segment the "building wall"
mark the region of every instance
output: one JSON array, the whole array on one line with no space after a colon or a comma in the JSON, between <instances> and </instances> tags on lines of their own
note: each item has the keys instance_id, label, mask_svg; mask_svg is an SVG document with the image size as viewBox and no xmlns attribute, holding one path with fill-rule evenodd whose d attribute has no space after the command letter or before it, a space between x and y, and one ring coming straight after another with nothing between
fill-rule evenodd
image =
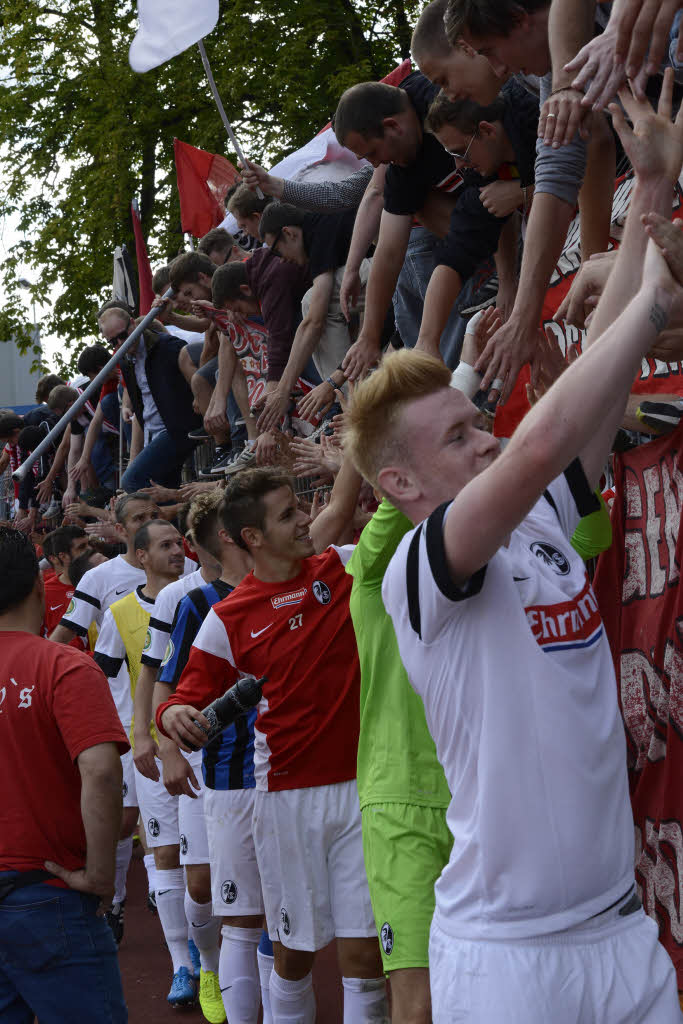
<instances>
[{"instance_id":1,"label":"building wall","mask_svg":"<svg viewBox=\"0 0 683 1024\"><path fill-rule=\"evenodd\" d=\"M31 372L31 365L37 357L30 351L22 355L13 341L5 342L0 342L0 408L35 405L35 395L36 383L41 375L40 371ZM39 343L39 331L36 327L37 339Z\"/></svg>"}]
</instances>

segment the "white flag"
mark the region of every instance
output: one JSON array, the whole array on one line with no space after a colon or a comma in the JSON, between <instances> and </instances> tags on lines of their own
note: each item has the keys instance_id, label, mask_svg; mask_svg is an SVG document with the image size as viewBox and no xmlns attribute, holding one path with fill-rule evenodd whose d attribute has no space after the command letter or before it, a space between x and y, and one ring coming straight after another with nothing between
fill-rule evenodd
<instances>
[{"instance_id":1,"label":"white flag","mask_svg":"<svg viewBox=\"0 0 683 1024\"><path fill-rule=\"evenodd\" d=\"M211 32L217 23L219 12L218 0L160 0L138 0L139 29L130 47L129 59L132 69L137 72L145 72L165 62L196 43Z\"/></svg>"}]
</instances>

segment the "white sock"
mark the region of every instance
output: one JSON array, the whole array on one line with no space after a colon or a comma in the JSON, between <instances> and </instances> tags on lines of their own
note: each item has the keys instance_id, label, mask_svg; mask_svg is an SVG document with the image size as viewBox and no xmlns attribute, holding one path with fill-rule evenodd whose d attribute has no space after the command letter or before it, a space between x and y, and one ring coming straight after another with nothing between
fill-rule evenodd
<instances>
[{"instance_id":1,"label":"white sock","mask_svg":"<svg viewBox=\"0 0 683 1024\"><path fill-rule=\"evenodd\" d=\"M153 854L147 852L143 859L144 865L147 873L148 881L148 893L155 893L157 887L156 880L156 868Z\"/></svg>"},{"instance_id":2,"label":"white sock","mask_svg":"<svg viewBox=\"0 0 683 1024\"><path fill-rule=\"evenodd\" d=\"M261 991L256 953L263 929L239 928L224 923L221 930L222 938L219 966L219 982L225 1010L230 1024L257 1024L261 1002Z\"/></svg>"},{"instance_id":3,"label":"white sock","mask_svg":"<svg viewBox=\"0 0 683 1024\"><path fill-rule=\"evenodd\" d=\"M261 988L261 998L263 1009L263 1020L262 1024L273 1024L269 991L270 979L274 963L274 956L263 953L259 947L257 953L258 969Z\"/></svg>"},{"instance_id":4,"label":"white sock","mask_svg":"<svg viewBox=\"0 0 683 1024\"><path fill-rule=\"evenodd\" d=\"M133 845L132 835L126 838L118 841L116 849L115 890L113 900L114 903L121 903L126 897L126 879L132 855Z\"/></svg>"},{"instance_id":5,"label":"white sock","mask_svg":"<svg viewBox=\"0 0 683 1024\"><path fill-rule=\"evenodd\" d=\"M201 968L205 971L211 971L218 974L219 960L219 946L220 918L212 916L212 902L204 903L196 903L186 889L184 901L185 912L188 924L188 935L195 943L200 954Z\"/></svg>"},{"instance_id":6,"label":"white sock","mask_svg":"<svg viewBox=\"0 0 683 1024\"><path fill-rule=\"evenodd\" d=\"M188 946L188 926L184 906L185 882L182 868L161 870L157 869L157 887L156 894L158 915L173 964L174 975L181 966L185 966L192 975L192 967Z\"/></svg>"},{"instance_id":7,"label":"white sock","mask_svg":"<svg viewBox=\"0 0 683 1024\"><path fill-rule=\"evenodd\" d=\"M269 987L273 1024L315 1024L316 1006L312 983L312 972L302 979L297 981L292 981L281 978L274 969L271 974Z\"/></svg>"},{"instance_id":8,"label":"white sock","mask_svg":"<svg viewBox=\"0 0 683 1024\"><path fill-rule=\"evenodd\" d=\"M342 977L344 993L344 1024L388 1024L389 1017L386 988L386 983L384 977L373 979L363 979Z\"/></svg>"}]
</instances>

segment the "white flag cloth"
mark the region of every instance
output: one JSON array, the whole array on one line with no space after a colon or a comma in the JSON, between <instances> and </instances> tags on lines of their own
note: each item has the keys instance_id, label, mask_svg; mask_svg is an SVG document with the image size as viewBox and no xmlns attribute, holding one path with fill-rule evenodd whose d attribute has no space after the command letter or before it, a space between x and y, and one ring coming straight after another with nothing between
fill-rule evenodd
<instances>
[{"instance_id":1,"label":"white flag cloth","mask_svg":"<svg viewBox=\"0 0 683 1024\"><path fill-rule=\"evenodd\" d=\"M350 175L368 162L364 160L359 160L354 154L339 143L333 130L330 125L322 131L301 148L288 156L273 167L269 173L281 178L302 181L321 181L340 180Z\"/></svg>"},{"instance_id":2,"label":"white flag cloth","mask_svg":"<svg viewBox=\"0 0 683 1024\"><path fill-rule=\"evenodd\" d=\"M219 13L219 0L138 0L139 29L129 49L129 62L134 71L142 73L160 65L196 43L211 32L216 25Z\"/></svg>"},{"instance_id":3,"label":"white flag cloth","mask_svg":"<svg viewBox=\"0 0 683 1024\"><path fill-rule=\"evenodd\" d=\"M349 176L363 166L367 166L367 161L358 159L353 152L340 145L332 128L328 126L300 149L289 155L270 169L269 173L275 176L297 181L339 181ZM239 230L232 214L228 213L220 226L234 234Z\"/></svg>"}]
</instances>

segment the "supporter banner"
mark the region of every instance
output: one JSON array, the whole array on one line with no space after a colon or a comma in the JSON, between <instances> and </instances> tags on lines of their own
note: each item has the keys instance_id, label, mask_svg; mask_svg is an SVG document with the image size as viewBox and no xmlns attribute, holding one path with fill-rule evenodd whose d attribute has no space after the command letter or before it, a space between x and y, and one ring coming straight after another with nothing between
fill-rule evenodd
<instances>
[{"instance_id":1,"label":"supporter banner","mask_svg":"<svg viewBox=\"0 0 683 1024\"><path fill-rule=\"evenodd\" d=\"M578 213L569 229L566 243L547 292L543 312L543 324L549 324L564 353L572 342L581 347L586 332L570 325L563 320L556 324L552 319L569 289L580 266L580 227ZM683 394L683 369L680 362L668 363L653 359L643 359L640 373L633 387L635 393L651 394L664 393ZM610 249L619 246L635 179L630 175L616 181L614 195ZM672 217L676 219L682 216L681 204L682 190L678 184L674 200Z\"/></svg>"},{"instance_id":2,"label":"supporter banner","mask_svg":"<svg viewBox=\"0 0 683 1024\"><path fill-rule=\"evenodd\" d=\"M135 72L142 73L160 65L196 43L212 31L218 21L219 7L218 0L194 0L190 3L185 0L138 0L139 29L129 49L129 62Z\"/></svg>"},{"instance_id":3,"label":"supporter banner","mask_svg":"<svg viewBox=\"0 0 683 1024\"><path fill-rule=\"evenodd\" d=\"M145 241L143 236L137 201L133 200L131 204L131 211L136 247L136 259L138 271L139 293L140 297L139 306L140 315L145 315L150 309L155 297L152 285L152 274Z\"/></svg>"},{"instance_id":4,"label":"supporter banner","mask_svg":"<svg viewBox=\"0 0 683 1024\"><path fill-rule=\"evenodd\" d=\"M224 220L225 214L223 205L228 189L241 178L236 169L225 157L204 151L174 138L174 151L181 212L181 226L183 231L201 237Z\"/></svg>"},{"instance_id":5,"label":"supporter banner","mask_svg":"<svg viewBox=\"0 0 683 1024\"><path fill-rule=\"evenodd\" d=\"M570 226L563 251L554 271L544 302L541 327L550 327L564 354L571 344L576 344L580 351L586 332L562 320L555 324L553 317L572 284L581 264L580 241L580 219L578 211ZM680 362L668 363L653 359L643 359L640 373L632 389L635 394L683 394L683 369ZM510 437L529 408L526 393L526 385L529 380L529 367L524 366L507 404L496 412L495 436ZM615 183L609 249L618 247L627 215L633 184L633 175L619 178ZM681 200L683 192L679 183L674 199L672 217L676 219L682 216Z\"/></svg>"},{"instance_id":6,"label":"supporter banner","mask_svg":"<svg viewBox=\"0 0 683 1024\"><path fill-rule=\"evenodd\" d=\"M614 538L611 548L599 558L594 588L613 654L626 733L630 788L635 825L636 877L646 911L659 925L660 937L676 965L679 989L683 986L683 786L683 596L679 578L683 546L680 525L683 496L683 426L672 433L615 458L615 501L612 511Z\"/></svg>"}]
</instances>

